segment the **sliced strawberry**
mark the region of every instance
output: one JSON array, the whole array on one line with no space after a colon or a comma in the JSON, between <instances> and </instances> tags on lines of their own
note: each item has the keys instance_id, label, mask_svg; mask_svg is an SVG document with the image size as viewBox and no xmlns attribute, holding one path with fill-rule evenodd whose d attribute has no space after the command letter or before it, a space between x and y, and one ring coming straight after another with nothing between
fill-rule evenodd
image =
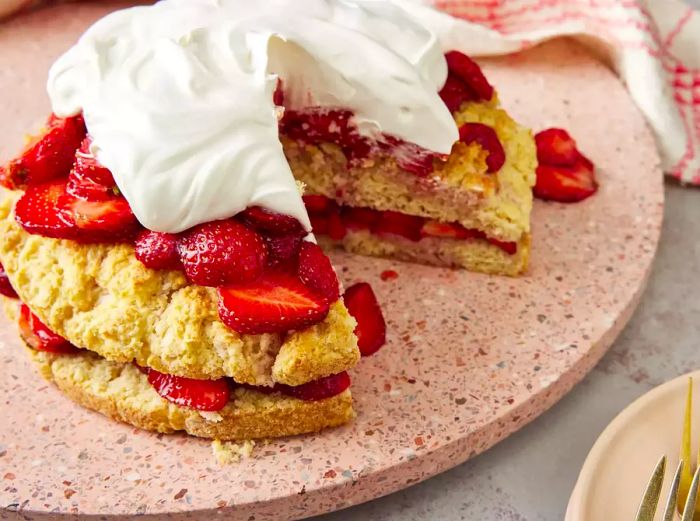
<instances>
[{"instance_id":1,"label":"sliced strawberry","mask_svg":"<svg viewBox=\"0 0 700 521\"><path fill-rule=\"evenodd\" d=\"M471 230L467 229L456 223L445 223L433 220L427 220L424 224L421 230L421 235L428 237L433 237L457 239L463 239L478 238L478 234Z\"/></svg>"},{"instance_id":2,"label":"sliced strawberry","mask_svg":"<svg viewBox=\"0 0 700 521\"><path fill-rule=\"evenodd\" d=\"M285 99L283 84L282 80L278 77L276 87L273 93L273 101L275 105L280 107L284 106L284 97Z\"/></svg>"},{"instance_id":3,"label":"sliced strawberry","mask_svg":"<svg viewBox=\"0 0 700 521\"><path fill-rule=\"evenodd\" d=\"M200 380L165 374L148 368L148 381L160 396L177 405L203 411L219 411L228 403L230 396L229 384L225 378L214 380Z\"/></svg>"},{"instance_id":4,"label":"sliced strawberry","mask_svg":"<svg viewBox=\"0 0 700 521\"><path fill-rule=\"evenodd\" d=\"M15 208L15 216L17 221L27 232L53 238L64 239L75 239L77 232L77 228L74 222L68 222L62 218L58 209L58 200L65 195L66 182L62 180L27 187L26 191L18 201Z\"/></svg>"},{"instance_id":5,"label":"sliced strawberry","mask_svg":"<svg viewBox=\"0 0 700 521\"><path fill-rule=\"evenodd\" d=\"M339 299L340 294L339 283L336 274L328 257L326 256L318 245L304 240L301 246L299 254L298 267L298 275L300 279L305 285L326 298L329 303L332 303Z\"/></svg>"},{"instance_id":6,"label":"sliced strawberry","mask_svg":"<svg viewBox=\"0 0 700 521\"><path fill-rule=\"evenodd\" d=\"M474 101L478 99L477 95L472 92L467 86L454 72L450 71L445 84L439 94L445 104L451 113L458 110L463 102L468 101Z\"/></svg>"},{"instance_id":7,"label":"sliced strawberry","mask_svg":"<svg viewBox=\"0 0 700 521\"><path fill-rule=\"evenodd\" d=\"M569 167L574 166L580 154L577 149L575 140L570 135L567 131L559 128L550 128L537 133L535 137L538 161L542 164L553 166L560 166Z\"/></svg>"},{"instance_id":8,"label":"sliced strawberry","mask_svg":"<svg viewBox=\"0 0 700 521\"><path fill-rule=\"evenodd\" d=\"M29 142L18 158L11 161L4 167L0 169L0 183L11 189L21 188L27 185L33 185L43 183L67 176L73 164L75 153L86 133L85 125L82 115L66 118L61 118L51 115L43 132Z\"/></svg>"},{"instance_id":9,"label":"sliced strawberry","mask_svg":"<svg viewBox=\"0 0 700 521\"><path fill-rule=\"evenodd\" d=\"M268 253L267 260L268 266L278 266L287 264L293 262L296 267L296 261L303 239L300 235L287 235L285 236L269 236L265 237Z\"/></svg>"},{"instance_id":10,"label":"sliced strawberry","mask_svg":"<svg viewBox=\"0 0 700 521\"><path fill-rule=\"evenodd\" d=\"M242 212L238 216L242 222L260 233L272 236L291 235L291 234L304 236L306 233L300 222L294 217L270 211L258 206L254 206L248 208Z\"/></svg>"},{"instance_id":11,"label":"sliced strawberry","mask_svg":"<svg viewBox=\"0 0 700 521\"><path fill-rule=\"evenodd\" d=\"M219 315L223 323L238 333L245 334L280 333L290 330L302 329L325 319L329 309L328 301L307 287L295 276L281 272L269 271L256 280L247 284L219 288Z\"/></svg>"},{"instance_id":12,"label":"sliced strawberry","mask_svg":"<svg viewBox=\"0 0 700 521\"><path fill-rule=\"evenodd\" d=\"M141 228L127 201L122 197L101 201L90 201L78 198L66 193L58 197L57 206L60 217L69 225L74 225L76 232L75 239L84 242L92 243L130 241L138 234Z\"/></svg>"},{"instance_id":13,"label":"sliced strawberry","mask_svg":"<svg viewBox=\"0 0 700 521\"><path fill-rule=\"evenodd\" d=\"M320 195L304 195L303 198L304 203L308 212L312 214L327 213L335 203L334 201L327 197Z\"/></svg>"},{"instance_id":14,"label":"sliced strawberry","mask_svg":"<svg viewBox=\"0 0 700 521\"><path fill-rule=\"evenodd\" d=\"M192 283L205 286L219 286L235 283L247 283L259 277L262 273L267 261L267 249L262 236L238 221L230 219L200 224L190 229L181 236L179 247L180 258L187 276Z\"/></svg>"},{"instance_id":15,"label":"sliced strawberry","mask_svg":"<svg viewBox=\"0 0 700 521\"><path fill-rule=\"evenodd\" d=\"M328 230L327 232L329 237L334 240L342 240L345 236L347 232L347 229L341 217L340 213L340 209L336 207L328 216Z\"/></svg>"},{"instance_id":16,"label":"sliced strawberry","mask_svg":"<svg viewBox=\"0 0 700 521\"><path fill-rule=\"evenodd\" d=\"M373 354L383 346L386 340L386 324L380 306L372 289L368 283L360 282L346 289L343 299L348 311L358 321L354 332L358 339L358 346L363 357Z\"/></svg>"},{"instance_id":17,"label":"sliced strawberry","mask_svg":"<svg viewBox=\"0 0 700 521\"><path fill-rule=\"evenodd\" d=\"M144 230L137 237L134 245L136 258L147 267L156 270L177 270L182 268L178 251L178 237L174 234Z\"/></svg>"},{"instance_id":18,"label":"sliced strawberry","mask_svg":"<svg viewBox=\"0 0 700 521\"><path fill-rule=\"evenodd\" d=\"M496 133L493 128L487 125L479 123L466 123L460 127L459 132L461 141L467 144L476 143L489 153L486 160L488 172L497 172L504 165L506 157L504 149Z\"/></svg>"},{"instance_id":19,"label":"sliced strawberry","mask_svg":"<svg viewBox=\"0 0 700 521\"><path fill-rule=\"evenodd\" d=\"M0 264L0 294L10 298L17 299L18 295L12 286L2 264Z\"/></svg>"},{"instance_id":20,"label":"sliced strawberry","mask_svg":"<svg viewBox=\"0 0 700 521\"><path fill-rule=\"evenodd\" d=\"M418 241L421 237L421 230L423 226L424 219L420 217L408 215L392 211L384 211L381 218L374 226L373 231L379 234L392 234L402 236L413 241Z\"/></svg>"},{"instance_id":21,"label":"sliced strawberry","mask_svg":"<svg viewBox=\"0 0 700 521\"><path fill-rule=\"evenodd\" d=\"M506 242L491 238L487 238L488 242L498 247L510 255L513 255L517 253L517 249L518 245L517 242Z\"/></svg>"},{"instance_id":22,"label":"sliced strawberry","mask_svg":"<svg viewBox=\"0 0 700 521\"><path fill-rule=\"evenodd\" d=\"M53 332L36 317L25 304L22 304L18 323L21 337L28 346L35 350L59 354L70 354L78 352L80 350L65 339Z\"/></svg>"},{"instance_id":23,"label":"sliced strawberry","mask_svg":"<svg viewBox=\"0 0 700 521\"><path fill-rule=\"evenodd\" d=\"M572 167L562 167L543 165L537 166L537 180L533 191L535 196L541 199L562 202L578 202L594 194L598 188L593 165L587 158L581 156Z\"/></svg>"},{"instance_id":24,"label":"sliced strawberry","mask_svg":"<svg viewBox=\"0 0 700 521\"><path fill-rule=\"evenodd\" d=\"M69 175L67 188L67 192L76 197L87 199L93 201L100 201L116 197L120 194L110 171L99 163L94 155L90 152L90 147L92 140L88 135L83 141L80 148L76 153L74 166Z\"/></svg>"},{"instance_id":25,"label":"sliced strawberry","mask_svg":"<svg viewBox=\"0 0 700 521\"><path fill-rule=\"evenodd\" d=\"M464 54L458 51L449 51L445 56L448 65L448 69L468 87L477 99L487 101L493 97L494 89L487 80L478 64Z\"/></svg>"},{"instance_id":26,"label":"sliced strawberry","mask_svg":"<svg viewBox=\"0 0 700 521\"><path fill-rule=\"evenodd\" d=\"M349 388L351 381L349 374L346 371L338 374L332 375L297 386L290 386L277 384L273 389L281 392L286 395L305 401L316 401L326 399L337 395Z\"/></svg>"},{"instance_id":27,"label":"sliced strawberry","mask_svg":"<svg viewBox=\"0 0 700 521\"><path fill-rule=\"evenodd\" d=\"M382 213L379 211L363 207L344 207L341 211L342 219L348 228L365 229L371 229L382 217Z\"/></svg>"},{"instance_id":28,"label":"sliced strawberry","mask_svg":"<svg viewBox=\"0 0 700 521\"><path fill-rule=\"evenodd\" d=\"M321 235L327 235L329 231L329 220L328 216L316 214L310 214L309 216L312 227L313 233Z\"/></svg>"}]
</instances>

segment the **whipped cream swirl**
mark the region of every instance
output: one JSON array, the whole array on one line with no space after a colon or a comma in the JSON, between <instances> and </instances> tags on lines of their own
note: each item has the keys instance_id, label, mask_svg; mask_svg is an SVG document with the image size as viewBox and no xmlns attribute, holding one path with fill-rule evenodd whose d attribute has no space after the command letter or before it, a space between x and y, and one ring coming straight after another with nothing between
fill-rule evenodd
<instances>
[{"instance_id":1,"label":"whipped cream swirl","mask_svg":"<svg viewBox=\"0 0 700 521\"><path fill-rule=\"evenodd\" d=\"M396 4L382 0L164 0L154 5L117 11L96 22L67 53L58 59L49 72L48 90L54 112L61 117L83 112L96 156L110 170L141 224L152 230L175 233L204 222L231 217L252 204L295 217L309 230L309 220L278 136L278 111L272 99L278 78L283 79L286 108L295 109L316 106L352 109L360 133L378 140L387 133L434 152L447 155L458 136L456 125L438 94L447 76L446 64L437 37Z\"/></svg>"}]
</instances>

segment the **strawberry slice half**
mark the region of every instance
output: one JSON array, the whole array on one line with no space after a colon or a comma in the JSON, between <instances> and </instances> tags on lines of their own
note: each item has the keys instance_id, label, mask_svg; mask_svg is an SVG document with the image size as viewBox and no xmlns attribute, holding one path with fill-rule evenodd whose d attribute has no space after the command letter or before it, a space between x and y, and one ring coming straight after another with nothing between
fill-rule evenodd
<instances>
[{"instance_id":1,"label":"strawberry slice half","mask_svg":"<svg viewBox=\"0 0 700 521\"><path fill-rule=\"evenodd\" d=\"M66 193L59 196L57 203L57 209L59 216L67 224L75 227L75 239L82 242L94 243L103 242L119 242L132 240L137 234L141 228L128 203L123 197L100 201L91 201L75 197Z\"/></svg>"},{"instance_id":2,"label":"strawberry slice half","mask_svg":"<svg viewBox=\"0 0 700 521\"><path fill-rule=\"evenodd\" d=\"M81 351L65 339L53 332L34 315L26 305L22 303L18 323L20 335L26 344L33 349L46 352L60 354L73 354Z\"/></svg>"},{"instance_id":3,"label":"strawberry slice half","mask_svg":"<svg viewBox=\"0 0 700 521\"><path fill-rule=\"evenodd\" d=\"M0 169L0 184L11 189L48 182L54 179L66 177L71 169L76 152L86 134L85 124L82 115L65 118L59 118L52 114L49 118L43 132L28 143L18 158L12 160Z\"/></svg>"},{"instance_id":4,"label":"strawberry slice half","mask_svg":"<svg viewBox=\"0 0 700 521\"><path fill-rule=\"evenodd\" d=\"M110 170L101 165L90 150L92 140L89 135L83 141L79 149L75 155L75 160L73 168L70 173L68 179L67 192L75 197L82 198L92 201L101 201L116 197L120 194Z\"/></svg>"},{"instance_id":5,"label":"strawberry slice half","mask_svg":"<svg viewBox=\"0 0 700 521\"><path fill-rule=\"evenodd\" d=\"M540 132L535 135L535 139L537 150L538 163L553 166L558 166L571 167L575 165L580 155L575 141L566 130L559 128L550 128Z\"/></svg>"},{"instance_id":6,"label":"strawberry slice half","mask_svg":"<svg viewBox=\"0 0 700 521\"><path fill-rule=\"evenodd\" d=\"M174 234L144 230L137 237L134 244L136 258L148 268L158 270L174 270L183 269L178 252L178 237Z\"/></svg>"},{"instance_id":7,"label":"strawberry slice half","mask_svg":"<svg viewBox=\"0 0 700 521\"><path fill-rule=\"evenodd\" d=\"M314 214L325 213L330 210L335 203L330 198L320 195L303 195L303 201L305 205L308 212Z\"/></svg>"},{"instance_id":8,"label":"strawberry slice half","mask_svg":"<svg viewBox=\"0 0 700 521\"><path fill-rule=\"evenodd\" d=\"M349 374L346 371L338 374L332 375L297 386L290 386L277 384L273 389L281 392L286 395L305 401L316 401L326 399L337 395L349 388L351 381Z\"/></svg>"},{"instance_id":9,"label":"strawberry slice half","mask_svg":"<svg viewBox=\"0 0 700 521\"><path fill-rule=\"evenodd\" d=\"M372 231L379 234L390 234L402 236L412 241L419 241L421 238L421 231L424 221L422 217L408 215L393 211L384 211L380 220L376 222L373 227Z\"/></svg>"},{"instance_id":10,"label":"strawberry slice half","mask_svg":"<svg viewBox=\"0 0 700 521\"><path fill-rule=\"evenodd\" d=\"M148 381L159 395L165 399L177 405L203 411L219 411L228 403L230 396L230 386L225 378L214 380L201 380L165 374L148 368Z\"/></svg>"},{"instance_id":11,"label":"strawberry slice half","mask_svg":"<svg viewBox=\"0 0 700 521\"><path fill-rule=\"evenodd\" d=\"M545 200L569 203L581 201L596 193L598 188L593 165L586 157L580 156L572 167L553 166L544 164L538 166L536 184L533 190L535 197Z\"/></svg>"},{"instance_id":12,"label":"strawberry slice half","mask_svg":"<svg viewBox=\"0 0 700 521\"><path fill-rule=\"evenodd\" d=\"M62 218L58 209L58 201L66 192L66 180L62 180L42 184L29 186L26 191L18 201L15 207L15 219L29 233L57 239L75 239L77 233L75 223L69 222Z\"/></svg>"},{"instance_id":13,"label":"strawberry slice half","mask_svg":"<svg viewBox=\"0 0 700 521\"><path fill-rule=\"evenodd\" d=\"M298 260L298 275L300 279L305 285L326 298L329 303L332 303L339 299L340 294L339 283L336 274L328 257L326 256L318 245L305 240L301 245Z\"/></svg>"},{"instance_id":14,"label":"strawberry slice half","mask_svg":"<svg viewBox=\"0 0 700 521\"><path fill-rule=\"evenodd\" d=\"M487 101L493 97L494 92L494 88L487 80L478 64L466 55L458 51L449 51L445 56L449 71L462 81L467 88L474 94L476 99Z\"/></svg>"},{"instance_id":15,"label":"strawberry slice half","mask_svg":"<svg viewBox=\"0 0 700 521\"><path fill-rule=\"evenodd\" d=\"M294 217L274 212L258 206L254 206L248 208L242 212L238 216L245 224L259 232L268 235L280 236L281 235L298 235L303 236L307 234L300 222Z\"/></svg>"},{"instance_id":16,"label":"strawberry slice half","mask_svg":"<svg viewBox=\"0 0 700 521\"><path fill-rule=\"evenodd\" d=\"M0 264L0 294L5 296L9 298L17 299L18 295L12 286L2 264Z\"/></svg>"},{"instance_id":17,"label":"strawberry slice half","mask_svg":"<svg viewBox=\"0 0 700 521\"><path fill-rule=\"evenodd\" d=\"M432 220L426 221L421 230L421 234L426 237L432 237L458 239L480 238L478 233L472 230L467 229L460 225L455 223L448 223Z\"/></svg>"},{"instance_id":18,"label":"strawberry slice half","mask_svg":"<svg viewBox=\"0 0 700 521\"><path fill-rule=\"evenodd\" d=\"M329 312L329 304L327 299L310 289L293 275L276 271L269 271L256 280L247 284L219 288L219 301L218 308L220 318L225 325L237 332L243 334L281 333L291 330L302 329L323 320Z\"/></svg>"},{"instance_id":19,"label":"strawberry slice half","mask_svg":"<svg viewBox=\"0 0 700 521\"><path fill-rule=\"evenodd\" d=\"M357 322L355 333L358 339L358 346L362 356L368 356L379 350L386 343L386 324L380 306L370 285L364 282L360 282L348 288L344 295L344 302L349 312Z\"/></svg>"},{"instance_id":20,"label":"strawberry slice half","mask_svg":"<svg viewBox=\"0 0 700 521\"><path fill-rule=\"evenodd\" d=\"M502 167L505 162L506 156L502 145L494 129L487 125L480 123L464 123L459 130L460 140L466 144L476 143L489 153L486 159L487 171L491 173L496 172Z\"/></svg>"},{"instance_id":21,"label":"strawberry slice half","mask_svg":"<svg viewBox=\"0 0 700 521\"><path fill-rule=\"evenodd\" d=\"M267 245L267 253L268 251L267 262L268 266L284 266L291 262L296 266L296 262L303 240L301 236L297 235L287 235L285 236L266 236L265 241Z\"/></svg>"}]
</instances>

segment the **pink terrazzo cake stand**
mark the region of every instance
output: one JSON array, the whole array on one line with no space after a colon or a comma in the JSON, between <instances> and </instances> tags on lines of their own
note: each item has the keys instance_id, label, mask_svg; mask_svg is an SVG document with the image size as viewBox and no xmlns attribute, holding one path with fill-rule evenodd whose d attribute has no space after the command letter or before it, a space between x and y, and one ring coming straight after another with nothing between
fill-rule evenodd
<instances>
[{"instance_id":1,"label":"pink terrazzo cake stand","mask_svg":"<svg viewBox=\"0 0 700 521\"><path fill-rule=\"evenodd\" d=\"M663 202L662 178L652 136L623 87L607 69L572 42L559 42L513 57L486 61L486 74L499 89L504 105L522 122L537 129L555 125L568 128L599 167L600 193L587 201L576 205L535 204L532 266L526 277L509 279L340 254L333 256L346 284L362 279L372 283L385 309L389 327L388 344L379 354L363 360L353 372L358 419L344 427L319 434L274 441L257 447L253 457L223 468L214 461L209 442L180 435L156 435L121 425L75 405L37 375L24 353L10 323L0 320L1 405L0 440L0 517L30 519L72 514L116 517L152 513L158 518L212 519L217 512L227 519L260 521L300 518L353 505L401 489L454 466L494 445L545 411L577 383L603 355L628 320L644 288L660 232ZM0 27L0 155L5 160L19 144L23 132L42 121L49 109L43 86L49 64L93 20L114 7L115 3L64 5L14 19ZM382 282L379 274L392 268L399 278Z\"/></svg>"}]
</instances>

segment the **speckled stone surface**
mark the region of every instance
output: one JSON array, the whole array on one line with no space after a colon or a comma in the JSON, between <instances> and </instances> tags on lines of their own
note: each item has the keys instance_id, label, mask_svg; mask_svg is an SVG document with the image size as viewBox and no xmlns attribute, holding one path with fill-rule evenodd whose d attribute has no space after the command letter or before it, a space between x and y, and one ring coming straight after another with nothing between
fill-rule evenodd
<instances>
[{"instance_id":1,"label":"speckled stone surface","mask_svg":"<svg viewBox=\"0 0 700 521\"><path fill-rule=\"evenodd\" d=\"M120 425L72 404L33 372L8 322L0 322L1 414L5 419L0 426L0 517L33 517L47 513L73 513L121 516L147 513L180 518L200 518L218 511L228 519L267 520L298 518L349 506L403 488L453 466L497 443L550 407L593 367L626 323L643 290L659 235L663 202L662 183L651 135L622 87L610 73L574 44L563 42L539 48L524 55L487 62L486 71L515 117L537 129L554 125L568 127L600 169L601 192L587 202L576 205L536 204L532 268L526 278L508 279L339 254L333 256L346 284L362 279L372 283L387 313L390 342L379 354L362 361L353 374L358 420L345 427L317 435L272 442L257 449L254 458L222 468L212 458L209 443L183 436L157 436ZM42 120L49 107L42 89L48 63L108 4L61 7L20 18L0 29L0 88L9 99L0 104L0 157L5 158L19 144L21 133ZM381 281L380 274L389 268L399 273L397 279Z\"/></svg>"}]
</instances>

